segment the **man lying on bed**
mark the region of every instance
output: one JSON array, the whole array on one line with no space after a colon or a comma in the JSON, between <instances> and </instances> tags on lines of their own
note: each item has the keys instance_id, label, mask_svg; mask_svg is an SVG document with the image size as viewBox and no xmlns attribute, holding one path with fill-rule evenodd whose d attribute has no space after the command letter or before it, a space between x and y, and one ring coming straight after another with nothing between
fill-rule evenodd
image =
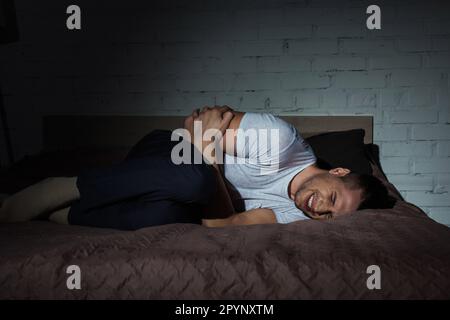
<instances>
[{"instance_id":1,"label":"man lying on bed","mask_svg":"<svg viewBox=\"0 0 450 320\"><path fill-rule=\"evenodd\" d=\"M24 221L44 216L55 222L130 230L151 226L172 223L200 223L210 227L253 224L286 223L309 218L318 219L328 219L366 208L387 208L392 206L392 201L382 183L376 177L351 173L347 168L321 169L316 164L316 158L311 148L302 138L293 126L270 114L236 112L225 106L195 110L185 121L185 129L194 137L194 121L201 121L203 133L210 129L218 130L222 135L217 135L223 144L224 160L223 167L217 162L218 154L213 157L203 152L212 140L200 141L200 145L189 144L191 163L174 164L172 151L180 142L171 141L171 132L159 130L151 132L135 145L122 163L111 167L85 171L77 177L48 178L7 198L0 209L0 218L4 221ZM245 132L250 129L277 129L278 139L274 155L271 144L266 144L263 152L260 144L245 138ZM222 213L220 219L205 219L204 213L215 211ZM237 196L230 197L226 183L230 183ZM265 172L268 162L277 169ZM242 210L235 212L236 203L244 204ZM193 158L200 156L204 161L196 164Z\"/></svg>"}]
</instances>

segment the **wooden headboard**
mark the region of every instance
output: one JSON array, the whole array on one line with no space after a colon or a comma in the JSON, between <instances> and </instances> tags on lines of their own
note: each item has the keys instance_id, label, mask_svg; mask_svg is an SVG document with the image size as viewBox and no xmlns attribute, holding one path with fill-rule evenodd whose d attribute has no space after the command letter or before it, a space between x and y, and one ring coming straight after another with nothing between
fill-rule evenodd
<instances>
[{"instance_id":1,"label":"wooden headboard","mask_svg":"<svg viewBox=\"0 0 450 320\"><path fill-rule=\"evenodd\" d=\"M146 134L155 129L166 129L171 130L182 127L184 117L178 116L129 116L115 115L111 116L97 115L46 115L43 120L44 140L44 150L62 149L76 147L130 147ZM373 143L373 116L280 116L285 120L293 124L305 138L309 136L326 132L347 130L361 128L365 130L365 143Z\"/></svg>"}]
</instances>

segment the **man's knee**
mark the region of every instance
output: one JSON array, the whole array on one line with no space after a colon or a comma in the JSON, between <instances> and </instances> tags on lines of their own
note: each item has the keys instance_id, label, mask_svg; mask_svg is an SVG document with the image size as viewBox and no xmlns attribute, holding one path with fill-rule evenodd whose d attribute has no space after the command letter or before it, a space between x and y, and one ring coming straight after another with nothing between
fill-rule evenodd
<instances>
[{"instance_id":1,"label":"man's knee","mask_svg":"<svg viewBox=\"0 0 450 320\"><path fill-rule=\"evenodd\" d=\"M189 190L187 190L190 201L188 202L203 204L207 204L209 200L216 190L217 185L216 180L216 175L213 167L203 164L199 165L195 165L195 175L190 183Z\"/></svg>"}]
</instances>

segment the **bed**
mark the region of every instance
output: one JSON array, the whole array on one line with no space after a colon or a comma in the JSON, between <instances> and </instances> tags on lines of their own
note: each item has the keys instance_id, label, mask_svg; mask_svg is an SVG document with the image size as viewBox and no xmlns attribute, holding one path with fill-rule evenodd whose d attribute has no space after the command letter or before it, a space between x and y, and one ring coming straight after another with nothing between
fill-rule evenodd
<instances>
[{"instance_id":1,"label":"bed","mask_svg":"<svg viewBox=\"0 0 450 320\"><path fill-rule=\"evenodd\" d=\"M297 126L300 132L308 138L313 148L328 165L346 164L350 159L361 162L354 170L368 170L383 181L397 201L393 209L359 211L350 215L327 221L309 220L283 224L224 227L212 229L193 224L175 224L128 231L59 225L46 221L35 221L0 225L0 299L450 299L450 229L432 220L419 208L405 201L384 174L378 158L378 148L373 143L373 122L370 116L319 116L305 117L291 116L284 119ZM120 161L133 143L150 130L158 128L171 129L178 127L182 119L178 117L105 116L53 115L44 118L44 150L38 155L26 157L1 174L0 193L12 193L47 176L76 175L81 168L108 165ZM69 276L66 272L69 265L78 265L81 271L81 290L68 290L66 283ZM380 289L368 287L371 276L370 265L379 267ZM335 152L336 143L342 152Z\"/></svg>"}]
</instances>

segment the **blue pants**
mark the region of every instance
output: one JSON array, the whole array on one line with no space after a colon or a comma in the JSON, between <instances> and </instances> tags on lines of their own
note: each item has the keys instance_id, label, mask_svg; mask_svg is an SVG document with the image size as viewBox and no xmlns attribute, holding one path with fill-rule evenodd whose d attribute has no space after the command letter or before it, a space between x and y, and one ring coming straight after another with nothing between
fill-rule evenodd
<instances>
[{"instance_id":1,"label":"blue pants","mask_svg":"<svg viewBox=\"0 0 450 320\"><path fill-rule=\"evenodd\" d=\"M80 194L80 199L73 203L69 212L69 224L130 230L151 226L173 223L201 223L203 209L216 191L216 177L212 167L204 163L200 164L193 164L194 154L199 152L191 145L192 164L183 164L177 165L172 162L170 156L172 147L179 142L170 140L171 131L157 130L147 135L136 144L121 163L110 167L83 171L78 177L77 184Z\"/></svg>"}]
</instances>

